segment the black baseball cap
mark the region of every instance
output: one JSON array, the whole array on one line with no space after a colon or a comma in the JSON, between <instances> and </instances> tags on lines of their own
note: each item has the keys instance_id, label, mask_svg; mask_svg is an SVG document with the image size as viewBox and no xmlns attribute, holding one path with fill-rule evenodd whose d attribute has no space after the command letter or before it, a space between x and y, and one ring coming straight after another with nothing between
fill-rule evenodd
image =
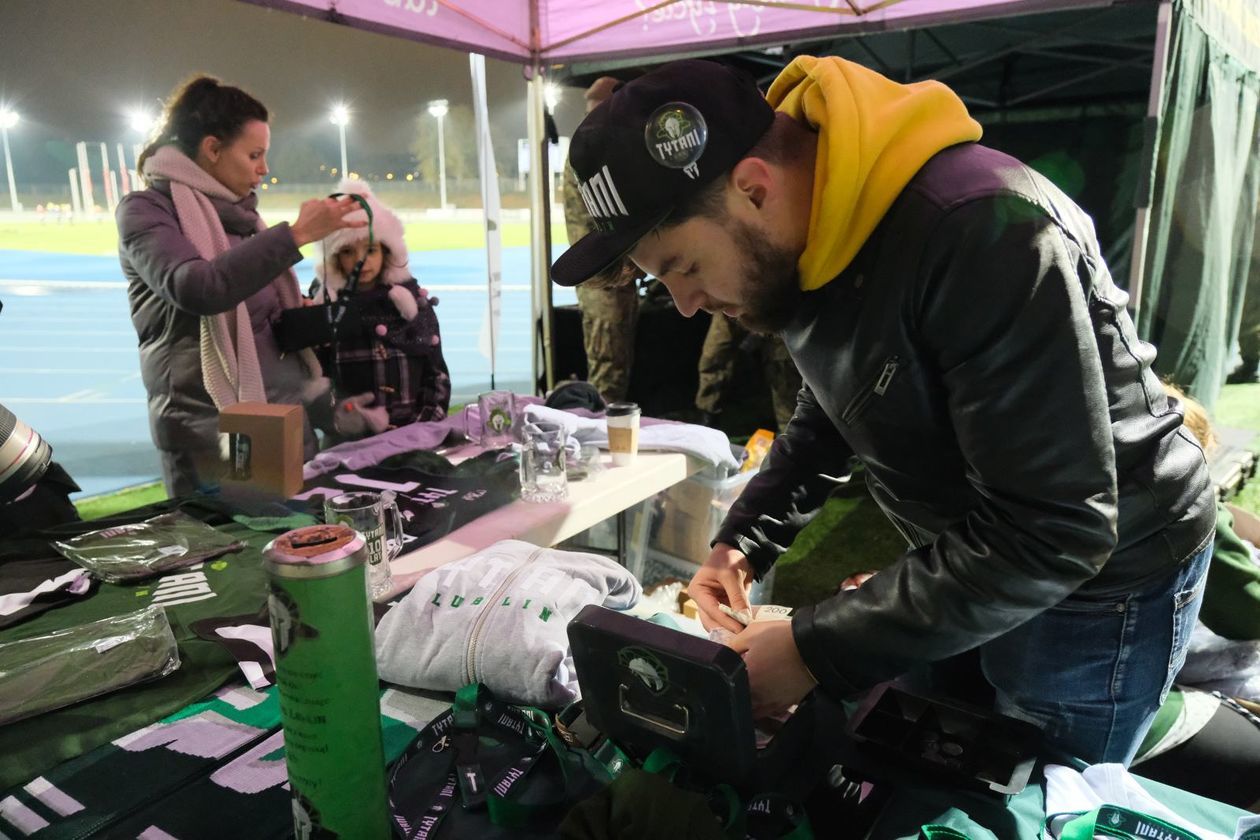
<instances>
[{"instance_id":1,"label":"black baseball cap","mask_svg":"<svg viewBox=\"0 0 1260 840\"><path fill-rule=\"evenodd\" d=\"M676 205L731 169L773 124L774 112L750 76L716 62L696 59L671 62L617 88L610 97L590 112L572 136L568 159L576 174L582 199L596 228L571 246L552 266L552 279L560 285L575 286L606 269L626 254L640 239L667 218Z\"/></svg>"}]
</instances>

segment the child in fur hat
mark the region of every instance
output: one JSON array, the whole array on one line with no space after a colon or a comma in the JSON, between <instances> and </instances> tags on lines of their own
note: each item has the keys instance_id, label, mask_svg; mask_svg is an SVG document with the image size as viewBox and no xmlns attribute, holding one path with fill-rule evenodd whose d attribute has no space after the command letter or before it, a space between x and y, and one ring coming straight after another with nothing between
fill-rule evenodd
<instances>
[{"instance_id":1,"label":"child in fur hat","mask_svg":"<svg viewBox=\"0 0 1260 840\"><path fill-rule=\"evenodd\" d=\"M374 195L365 181L343 180L338 191L363 195L372 209L372 225L375 241L369 248L367 227L341 229L320 242L316 255L316 279L311 296L322 302L325 290L333 301L345 290L354 265L364 260L354 298L361 326L341 331L337 345L324 348L322 361L333 380L338 398L337 429L350 438L417 421L439 420L446 416L450 397L450 379L442 351L438 321L433 307L439 302L420 287L410 272L402 221ZM367 217L360 209L346 218Z\"/></svg>"}]
</instances>

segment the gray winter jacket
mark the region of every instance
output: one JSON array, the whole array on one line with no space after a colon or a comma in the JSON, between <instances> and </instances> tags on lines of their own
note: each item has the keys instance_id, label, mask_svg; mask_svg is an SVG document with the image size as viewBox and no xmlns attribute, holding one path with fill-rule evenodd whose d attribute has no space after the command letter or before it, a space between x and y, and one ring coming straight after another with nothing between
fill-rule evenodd
<instances>
[{"instance_id":1,"label":"gray winter jacket","mask_svg":"<svg viewBox=\"0 0 1260 840\"><path fill-rule=\"evenodd\" d=\"M132 320L138 335L142 376L147 392L152 439L160 450L217 449L218 413L203 384L199 349L200 317L229 311L244 300L247 305L268 400L274 403L300 404L311 379L297 355L281 356L272 331L272 323L279 317L280 303L271 281L302 259L286 222L258 233L255 194L234 203L212 198L232 248L212 260L203 260L179 226L168 182L158 180L152 188L128 194L116 210L121 265L127 280ZM307 426L307 457L314 455L315 441Z\"/></svg>"}]
</instances>

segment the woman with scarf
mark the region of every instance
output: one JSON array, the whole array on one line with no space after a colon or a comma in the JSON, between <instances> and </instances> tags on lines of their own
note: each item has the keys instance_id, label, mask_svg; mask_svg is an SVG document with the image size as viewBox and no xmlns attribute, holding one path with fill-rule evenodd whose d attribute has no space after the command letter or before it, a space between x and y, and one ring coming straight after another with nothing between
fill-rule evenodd
<instances>
[{"instance_id":1,"label":"woman with scarf","mask_svg":"<svg viewBox=\"0 0 1260 840\"><path fill-rule=\"evenodd\" d=\"M324 429L331 424L329 383L311 351L282 355L271 328L282 310L303 305L293 267L301 258L298 248L343 228L363 225L344 218L358 206L348 199L317 199L302 203L297 221L267 227L258 215L256 188L268 171L266 157L270 141L267 109L248 93L202 75L178 87L168 101L161 130L140 156L137 167L149 188L126 195L117 208L121 264L127 280L132 319L138 334L142 375L147 390L152 439L161 453L165 488L173 498L216 484L225 464L218 429L218 411L241 401L304 404L306 458L317 450L311 421Z\"/></svg>"}]
</instances>

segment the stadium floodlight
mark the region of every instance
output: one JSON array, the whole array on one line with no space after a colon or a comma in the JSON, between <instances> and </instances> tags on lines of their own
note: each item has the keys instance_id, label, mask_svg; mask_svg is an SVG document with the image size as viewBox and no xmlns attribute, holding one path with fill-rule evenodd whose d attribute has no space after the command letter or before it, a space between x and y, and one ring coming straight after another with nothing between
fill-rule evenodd
<instances>
[{"instance_id":1,"label":"stadium floodlight","mask_svg":"<svg viewBox=\"0 0 1260 840\"><path fill-rule=\"evenodd\" d=\"M0 135L3 141L3 149L11 207L14 212L18 212L21 208L17 198L13 168L10 151L8 133L9 129L15 127L21 119L16 111L4 106L0 106Z\"/></svg>"},{"instance_id":2,"label":"stadium floodlight","mask_svg":"<svg viewBox=\"0 0 1260 840\"><path fill-rule=\"evenodd\" d=\"M337 104L332 109L330 116L330 122L338 127L340 140L340 154L341 166L340 171L345 178L348 174L346 135L346 127L350 121L350 110L345 104Z\"/></svg>"},{"instance_id":3,"label":"stadium floodlight","mask_svg":"<svg viewBox=\"0 0 1260 840\"><path fill-rule=\"evenodd\" d=\"M427 109L429 114L436 118L438 126L439 176L440 204L441 209L445 210L447 205L444 142L444 120L449 110L449 102L445 99L438 99L430 102Z\"/></svg>"},{"instance_id":4,"label":"stadium floodlight","mask_svg":"<svg viewBox=\"0 0 1260 840\"><path fill-rule=\"evenodd\" d=\"M137 108L128 112L128 123L131 130L145 137L147 137L156 125L158 119L152 113L146 110Z\"/></svg>"}]
</instances>

